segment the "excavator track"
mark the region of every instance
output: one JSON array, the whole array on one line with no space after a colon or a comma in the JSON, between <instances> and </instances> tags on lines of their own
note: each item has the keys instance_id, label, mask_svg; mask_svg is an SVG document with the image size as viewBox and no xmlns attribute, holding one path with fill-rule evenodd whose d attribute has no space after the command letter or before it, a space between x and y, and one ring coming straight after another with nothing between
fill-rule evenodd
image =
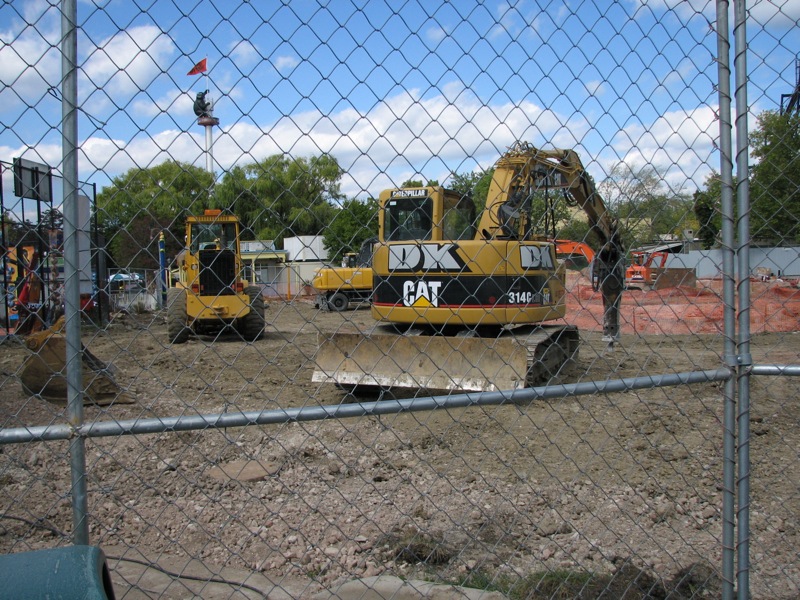
<instances>
[{"instance_id":1,"label":"excavator track","mask_svg":"<svg viewBox=\"0 0 800 600\"><path fill-rule=\"evenodd\" d=\"M343 389L372 388L406 388L448 392L475 391L503 391L543 384L559 373L568 362L576 358L580 341L577 327L565 325L539 325L506 329L497 337L481 337L430 335L403 335L379 326L368 332L339 330L332 334L320 333L316 365L312 380L318 383L334 383Z\"/></svg>"}]
</instances>

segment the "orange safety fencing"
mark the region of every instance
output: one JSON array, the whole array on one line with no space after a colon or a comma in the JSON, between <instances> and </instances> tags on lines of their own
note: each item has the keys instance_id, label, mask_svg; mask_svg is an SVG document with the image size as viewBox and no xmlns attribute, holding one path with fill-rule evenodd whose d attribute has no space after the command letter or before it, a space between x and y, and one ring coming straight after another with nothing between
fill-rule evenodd
<instances>
[{"instance_id":1,"label":"orange safety fencing","mask_svg":"<svg viewBox=\"0 0 800 600\"><path fill-rule=\"evenodd\" d=\"M722 279L709 280L698 280L697 287L676 287L657 290L628 290L623 295L620 314L621 333L626 334L656 335L707 334L722 334L724 307L722 297ZM800 289L796 280L777 280L765 281L751 279L750 284L750 329L753 334L769 332L787 332L800 331ZM603 304L600 293L594 291L588 278L580 273L570 273L568 277L567 314L566 321L585 331L602 331Z\"/></svg>"}]
</instances>

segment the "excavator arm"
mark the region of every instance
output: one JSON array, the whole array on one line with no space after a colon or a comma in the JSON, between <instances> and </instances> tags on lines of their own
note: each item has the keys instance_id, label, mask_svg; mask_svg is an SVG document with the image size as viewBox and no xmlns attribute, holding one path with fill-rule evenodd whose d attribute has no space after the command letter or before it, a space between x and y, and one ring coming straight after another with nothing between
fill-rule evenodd
<instances>
[{"instance_id":1,"label":"excavator arm","mask_svg":"<svg viewBox=\"0 0 800 600\"><path fill-rule=\"evenodd\" d=\"M581 207L587 216L590 227L600 242L600 249L596 254L593 266L593 284L601 293L604 305L604 321L603 326L604 340L612 344L619 340L619 307L624 286L625 270L624 251L616 219L610 214L600 194L582 164L577 154L571 150L564 150L560 162L569 183L567 197L572 203Z\"/></svg>"},{"instance_id":2,"label":"excavator arm","mask_svg":"<svg viewBox=\"0 0 800 600\"><path fill-rule=\"evenodd\" d=\"M487 199L487 206L478 229L486 239L497 237L527 237L529 228L523 209L526 195L548 188L561 189L567 202L571 205L580 207L586 214L591 230L600 242L600 250L596 253L593 265L593 283L602 294L604 305L604 340L612 344L619 340L619 309L625 274L624 252L616 219L610 213L575 150L539 149L525 142L517 142L497 163L494 177Z\"/></svg>"}]
</instances>

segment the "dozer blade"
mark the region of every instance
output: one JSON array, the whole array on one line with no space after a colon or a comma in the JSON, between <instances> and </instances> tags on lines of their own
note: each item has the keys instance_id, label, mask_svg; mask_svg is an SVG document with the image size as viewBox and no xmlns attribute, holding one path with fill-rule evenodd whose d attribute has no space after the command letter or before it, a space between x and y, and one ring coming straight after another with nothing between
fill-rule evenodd
<instances>
[{"instance_id":1,"label":"dozer blade","mask_svg":"<svg viewBox=\"0 0 800 600\"><path fill-rule=\"evenodd\" d=\"M360 386L376 386L382 388L405 388L447 391L486 391L513 390L545 380L577 352L577 329L557 326L524 328L502 336L490 338L441 336L414 336L375 332L369 333L338 332L330 335L320 334L316 365L312 380L319 383L334 383L344 388L356 388Z\"/></svg>"}]
</instances>

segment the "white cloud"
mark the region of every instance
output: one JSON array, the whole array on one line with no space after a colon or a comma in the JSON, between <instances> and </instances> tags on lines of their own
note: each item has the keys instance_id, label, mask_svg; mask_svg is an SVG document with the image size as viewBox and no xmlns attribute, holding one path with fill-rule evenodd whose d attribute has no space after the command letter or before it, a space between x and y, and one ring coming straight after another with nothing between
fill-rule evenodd
<instances>
[{"instance_id":1,"label":"white cloud","mask_svg":"<svg viewBox=\"0 0 800 600\"><path fill-rule=\"evenodd\" d=\"M499 2L495 10L496 22L489 31L489 38L495 38L505 33L513 39L523 30L524 24L519 14L517 7L507 2Z\"/></svg>"},{"instance_id":2,"label":"white cloud","mask_svg":"<svg viewBox=\"0 0 800 600\"><path fill-rule=\"evenodd\" d=\"M37 103L48 90L59 85L61 77L61 54L58 46L61 36L57 10L45 2L33 2L23 5L23 14L27 23L36 23L36 27L29 27L20 20L12 19L0 33L0 100L5 110L15 105Z\"/></svg>"},{"instance_id":3,"label":"white cloud","mask_svg":"<svg viewBox=\"0 0 800 600\"><path fill-rule=\"evenodd\" d=\"M607 83L602 80L593 80L584 83L584 86L587 92L590 96L600 96L604 95L607 89Z\"/></svg>"},{"instance_id":4,"label":"white cloud","mask_svg":"<svg viewBox=\"0 0 800 600\"><path fill-rule=\"evenodd\" d=\"M782 28L797 27L798 21L800 21L800 0L752 0L746 4L748 15L754 21L762 26Z\"/></svg>"},{"instance_id":5,"label":"white cloud","mask_svg":"<svg viewBox=\"0 0 800 600\"><path fill-rule=\"evenodd\" d=\"M127 142L117 140L98 138L91 138L81 143L81 159L80 163L82 172L98 170L110 176L122 173L134 167L148 168L169 160L177 160L204 165L204 133L195 134L179 130L169 129L154 135L140 135Z\"/></svg>"},{"instance_id":6,"label":"white cloud","mask_svg":"<svg viewBox=\"0 0 800 600\"><path fill-rule=\"evenodd\" d=\"M137 99L132 105L134 114L145 117L154 117L159 114L168 112L175 115L192 115L194 96L185 91L172 88L157 98L151 98L148 96Z\"/></svg>"},{"instance_id":7,"label":"white cloud","mask_svg":"<svg viewBox=\"0 0 800 600\"><path fill-rule=\"evenodd\" d=\"M646 5L654 10L664 10L673 9L680 6L684 6L688 10L695 12L703 12L703 10L714 10L714 3L707 0L629 0L632 5Z\"/></svg>"},{"instance_id":8,"label":"white cloud","mask_svg":"<svg viewBox=\"0 0 800 600\"><path fill-rule=\"evenodd\" d=\"M462 94L454 104L441 96L421 100L418 90L410 90L391 97L364 115L350 108L327 116L313 111L281 118L266 131L246 123L234 124L215 144L215 158L225 169L237 162L256 160L273 153L288 152L294 155L308 155L328 152L334 154L352 181L343 186L346 194L359 193L372 187L376 179L399 178L396 173L408 171L424 171L425 177L444 179L452 170L461 171L463 162L468 156L480 161L488 168L504 149L518 139L527 139L535 143L575 142L575 136L586 130L586 123L576 122L530 103L485 105L473 96Z\"/></svg>"},{"instance_id":9,"label":"white cloud","mask_svg":"<svg viewBox=\"0 0 800 600\"><path fill-rule=\"evenodd\" d=\"M142 90L146 90L170 63L175 49L173 41L154 24L129 28L103 40L97 46L88 36L79 31L78 85L79 101L82 111L101 122L106 121L111 113L128 106L132 97ZM35 106L38 119L49 119L56 124L60 118L60 105L61 57L59 45L60 35L60 13L47 2L28 2L22 5L27 22L36 23L36 27L25 27L23 23L9 22L0 34L0 108L6 119L17 119L14 115L26 110L25 106ZM152 115L172 104L174 98L163 94L156 101L140 99L134 104L134 111L141 115ZM55 90L51 103L46 105L48 90ZM41 135L30 130L19 132L24 135Z\"/></svg>"},{"instance_id":10,"label":"white cloud","mask_svg":"<svg viewBox=\"0 0 800 600\"><path fill-rule=\"evenodd\" d=\"M668 92L675 89L682 90L687 87L687 82L691 82L698 72L696 65L690 59L683 59L676 69L666 72L660 83L661 88Z\"/></svg>"},{"instance_id":11,"label":"white cloud","mask_svg":"<svg viewBox=\"0 0 800 600\"><path fill-rule=\"evenodd\" d=\"M260 60L261 56L255 45L248 40L239 40L231 45L230 57L240 68L254 63Z\"/></svg>"},{"instance_id":12,"label":"white cloud","mask_svg":"<svg viewBox=\"0 0 800 600\"><path fill-rule=\"evenodd\" d=\"M435 27L429 27L425 32L425 37L427 40L435 45L449 35L449 34L443 27L437 26Z\"/></svg>"},{"instance_id":13,"label":"white cloud","mask_svg":"<svg viewBox=\"0 0 800 600\"><path fill-rule=\"evenodd\" d=\"M82 72L91 82L91 87L102 88L106 94L120 101L123 96L130 95L148 87L167 65L171 64L170 56L176 51L173 41L155 25L143 25L129 28L103 40L87 57L82 67Z\"/></svg>"},{"instance_id":14,"label":"white cloud","mask_svg":"<svg viewBox=\"0 0 800 600\"><path fill-rule=\"evenodd\" d=\"M666 113L647 126L638 124L624 128L615 137L613 147L624 162L635 169L651 164L665 174L666 182L675 190L698 187L712 170L719 170L719 160L715 152L720 130L715 107L705 106L690 110L677 110Z\"/></svg>"},{"instance_id":15,"label":"white cloud","mask_svg":"<svg viewBox=\"0 0 800 600\"><path fill-rule=\"evenodd\" d=\"M280 56L273 60L273 65L277 71L281 71L291 69L299 64L299 60L294 56Z\"/></svg>"},{"instance_id":16,"label":"white cloud","mask_svg":"<svg viewBox=\"0 0 800 600\"><path fill-rule=\"evenodd\" d=\"M313 111L282 117L276 122L261 126L242 120L227 127L213 129L213 159L222 171L278 153L307 156L328 152L335 156L345 171L343 190L346 195L377 194L382 187L396 184L416 173L442 181L453 171L463 172L465 161L487 168L514 140L523 139L541 145L574 145L588 125L527 102L486 105L472 94L462 93L449 100L443 95L422 99L419 90L410 90L391 97L363 115L351 107L326 115ZM200 127L190 131L166 130L152 136L142 133L129 142L94 137L81 142L81 174L105 172L109 178L135 166L148 167L169 159L205 166L205 135ZM168 93L156 103L165 108L172 102L171 112L188 100L169 100L175 96Z\"/></svg>"},{"instance_id":17,"label":"white cloud","mask_svg":"<svg viewBox=\"0 0 800 600\"><path fill-rule=\"evenodd\" d=\"M652 123L641 123L619 130L609 146L583 148L593 126L582 114L563 115L530 102L486 104L454 83L449 94L423 98L418 90L410 90L390 97L364 114L351 107L329 114L312 111L286 116L262 125L245 119L213 130L213 159L218 172L280 153L309 157L326 151L336 157L345 172L341 190L349 196L373 194L417 175L444 182L452 171L463 172L477 166L487 168L514 142L521 139L543 147L576 148L595 179L603 179L602 171L622 159L634 168L649 163L663 171L674 190L702 184L709 171L719 168L713 158L718 129L714 107L666 113ZM135 167L148 168L166 160L178 160L205 168L205 133L199 126L187 131L168 129L152 135L142 132L129 141L97 137L81 141L80 178L109 178ZM159 99L156 105L171 112L188 112L191 97L174 90ZM35 148L46 163L57 164L60 160L60 145ZM591 164L598 160L600 170Z\"/></svg>"},{"instance_id":18,"label":"white cloud","mask_svg":"<svg viewBox=\"0 0 800 600\"><path fill-rule=\"evenodd\" d=\"M775 27L779 28L796 27L800 16L800 0L750 0L747 4L748 26ZM688 18L694 15L701 14L710 19L715 19L716 13L716 3L708 0L630 0L634 6L644 6L656 12L669 10L675 12L680 18ZM729 5L729 22L732 27L734 23L733 1ZM630 15L645 14L634 8Z\"/></svg>"}]
</instances>

